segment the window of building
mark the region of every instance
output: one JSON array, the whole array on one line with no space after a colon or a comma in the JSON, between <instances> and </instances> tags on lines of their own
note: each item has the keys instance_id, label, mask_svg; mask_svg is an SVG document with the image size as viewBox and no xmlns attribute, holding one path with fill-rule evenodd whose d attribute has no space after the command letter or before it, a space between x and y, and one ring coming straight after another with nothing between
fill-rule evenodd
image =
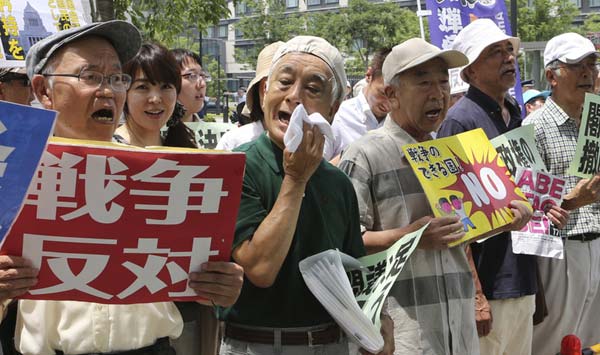
<instances>
[{"instance_id":1,"label":"window of building","mask_svg":"<svg viewBox=\"0 0 600 355\"><path fill-rule=\"evenodd\" d=\"M589 0L589 6L592 7L600 7L600 0Z\"/></svg>"},{"instance_id":2,"label":"window of building","mask_svg":"<svg viewBox=\"0 0 600 355\"><path fill-rule=\"evenodd\" d=\"M243 15L247 13L249 11L245 2L238 2L235 7L237 17L238 16Z\"/></svg>"},{"instance_id":3,"label":"window of building","mask_svg":"<svg viewBox=\"0 0 600 355\"><path fill-rule=\"evenodd\" d=\"M316 6L321 5L321 0L307 0L307 5L310 6Z\"/></svg>"},{"instance_id":4,"label":"window of building","mask_svg":"<svg viewBox=\"0 0 600 355\"><path fill-rule=\"evenodd\" d=\"M579 8L581 8L581 0L570 0Z\"/></svg>"},{"instance_id":5,"label":"window of building","mask_svg":"<svg viewBox=\"0 0 600 355\"><path fill-rule=\"evenodd\" d=\"M297 8L299 4L299 1L297 0L286 0L286 8Z\"/></svg>"},{"instance_id":6,"label":"window of building","mask_svg":"<svg viewBox=\"0 0 600 355\"><path fill-rule=\"evenodd\" d=\"M339 0L325 0L325 3L328 4L338 4L339 2Z\"/></svg>"},{"instance_id":7,"label":"window of building","mask_svg":"<svg viewBox=\"0 0 600 355\"><path fill-rule=\"evenodd\" d=\"M224 38L228 37L228 26L226 25L220 25L219 28L219 36L220 38Z\"/></svg>"},{"instance_id":8,"label":"window of building","mask_svg":"<svg viewBox=\"0 0 600 355\"><path fill-rule=\"evenodd\" d=\"M214 38L215 36L215 28L211 26L212 27L208 27L207 30L206 34L206 38Z\"/></svg>"},{"instance_id":9,"label":"window of building","mask_svg":"<svg viewBox=\"0 0 600 355\"><path fill-rule=\"evenodd\" d=\"M39 26L39 21L37 19L33 18L28 18L30 19L27 19L29 26L35 27Z\"/></svg>"}]
</instances>

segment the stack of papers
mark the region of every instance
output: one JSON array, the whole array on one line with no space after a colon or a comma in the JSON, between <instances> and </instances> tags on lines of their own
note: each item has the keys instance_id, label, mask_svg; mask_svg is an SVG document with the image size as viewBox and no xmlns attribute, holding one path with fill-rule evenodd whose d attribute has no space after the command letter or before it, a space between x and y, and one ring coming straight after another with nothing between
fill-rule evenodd
<instances>
[{"instance_id":1,"label":"stack of papers","mask_svg":"<svg viewBox=\"0 0 600 355\"><path fill-rule=\"evenodd\" d=\"M371 353L378 353L383 349L384 341L380 332L380 314L386 297L409 256L418 245L421 236L427 225L418 230L404 236L388 249L384 251L358 259L349 256L337 250L328 250L302 260L299 265L300 270L307 286L352 341Z\"/></svg>"}]
</instances>

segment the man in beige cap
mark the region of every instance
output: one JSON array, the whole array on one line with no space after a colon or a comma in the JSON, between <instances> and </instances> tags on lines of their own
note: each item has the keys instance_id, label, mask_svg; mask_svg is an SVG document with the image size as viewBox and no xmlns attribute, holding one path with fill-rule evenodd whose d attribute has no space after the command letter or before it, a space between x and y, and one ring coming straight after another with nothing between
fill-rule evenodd
<instances>
[{"instance_id":1,"label":"man in beige cap","mask_svg":"<svg viewBox=\"0 0 600 355\"><path fill-rule=\"evenodd\" d=\"M391 110L381 128L371 131L350 145L342 155L339 167L350 176L358 197L361 227L367 251L371 253L386 249L405 234L430 223L423 235L418 249L413 253L400 274L387 299L388 310L394 322L395 354L434 355L478 355L479 350L473 314L473 287L465 252L461 247L449 248L448 244L464 236L462 224L457 216L434 218L422 188L401 150L403 145L432 139L430 133L436 130L448 111L450 91L448 69L466 65L468 60L461 52L450 50L443 51L419 38L413 38L394 47L383 63L383 79Z\"/></svg>"},{"instance_id":2,"label":"man in beige cap","mask_svg":"<svg viewBox=\"0 0 600 355\"><path fill-rule=\"evenodd\" d=\"M267 46L259 53L257 61L256 75L250 83L247 90L245 106L242 114L250 117L250 123L244 125L239 128L228 131L218 142L216 149L227 150L232 150L240 145L254 140L265 130L263 122L263 115L262 106L266 83L273 56L279 47L284 42L278 41Z\"/></svg>"},{"instance_id":3,"label":"man in beige cap","mask_svg":"<svg viewBox=\"0 0 600 355\"><path fill-rule=\"evenodd\" d=\"M564 197L562 206L572 212L566 227L560 231L564 246L564 259L538 258L540 277L545 290L549 316L541 323L535 326L533 334L533 354L542 355L557 353L563 336L576 333L585 347L600 342L600 288L600 173L589 179L583 179L569 174L567 170L575 155L585 94L593 92L594 82L598 76L599 66L597 61L599 54L590 40L576 33L565 33L548 40L544 53L545 76L552 89L552 94L542 108L529 115L525 121L535 125L536 144L549 172L566 180L565 189L568 193ZM590 120L598 116L591 112ZM597 123L588 127L598 127Z\"/></svg>"},{"instance_id":4,"label":"man in beige cap","mask_svg":"<svg viewBox=\"0 0 600 355\"><path fill-rule=\"evenodd\" d=\"M233 259L244 267L246 279L238 302L223 313L226 324L224 342L221 348L221 354L245 353L299 355L320 353L325 354L349 354L348 341L328 313L308 289L302 278L298 263L305 258L328 249L337 248L344 253L357 257L365 254L358 221L358 208L353 187L346 175L323 159L324 136L318 127L304 124L302 141L294 153L289 153L284 144L284 138L292 113L299 105L303 105L308 114L319 113L330 123L344 96L346 77L343 66L343 59L338 50L322 38L309 36L298 36L280 46L273 58L263 103L264 121L267 133L236 150L246 152L246 169L232 252Z\"/></svg>"},{"instance_id":5,"label":"man in beige cap","mask_svg":"<svg viewBox=\"0 0 600 355\"><path fill-rule=\"evenodd\" d=\"M476 305L475 312L482 354L491 355L514 354L529 354L531 350L532 318L535 308L535 295L537 290L536 273L536 257L532 255L517 254L513 253L510 231L520 230L531 217L532 211L522 203L514 201L510 205L515 219L502 233L481 243L474 243L470 245L473 261L473 276L476 287ZM469 59L469 65L461 70L461 76L470 86L465 96L458 101L449 111L438 132L438 137L445 137L482 127L489 140L521 125L521 112L515 99L507 94L509 90L515 85L517 64L516 57L520 43L519 38L507 36L490 19L478 19L466 26L456 37L452 48L463 52ZM554 210L548 216L555 223L565 216Z\"/></svg>"},{"instance_id":6,"label":"man in beige cap","mask_svg":"<svg viewBox=\"0 0 600 355\"><path fill-rule=\"evenodd\" d=\"M25 105L30 105L31 101L34 99L29 79L26 74L25 68L0 68L0 100Z\"/></svg>"}]
</instances>

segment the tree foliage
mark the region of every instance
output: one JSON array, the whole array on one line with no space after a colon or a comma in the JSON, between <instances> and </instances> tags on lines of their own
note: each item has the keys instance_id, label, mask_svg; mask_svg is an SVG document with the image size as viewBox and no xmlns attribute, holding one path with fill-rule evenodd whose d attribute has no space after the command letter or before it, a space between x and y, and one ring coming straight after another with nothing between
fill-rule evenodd
<instances>
[{"instance_id":1,"label":"tree foliage","mask_svg":"<svg viewBox=\"0 0 600 355\"><path fill-rule=\"evenodd\" d=\"M578 27L578 32L582 34L583 35L590 33L595 33L600 32L600 15L599 13L595 13L593 14L589 14L584 21L583 25L579 28Z\"/></svg>"},{"instance_id":2,"label":"tree foliage","mask_svg":"<svg viewBox=\"0 0 600 355\"><path fill-rule=\"evenodd\" d=\"M285 1L279 0L246 0L244 2L251 13L243 17L234 25L236 29L242 33L244 39L252 40L254 43L253 49L246 51L236 50L236 60L241 63L246 63L254 68L256 64L256 60L259 53L266 45L279 41L286 41L295 36L307 33L306 25L307 19L307 15L303 13L286 13Z\"/></svg>"},{"instance_id":3,"label":"tree foliage","mask_svg":"<svg viewBox=\"0 0 600 355\"><path fill-rule=\"evenodd\" d=\"M218 23L219 19L229 17L230 13L225 0L97 0L97 18L104 21L112 19L118 19L129 20L140 29L145 39L150 39L158 41L168 46L172 45L178 36L190 31L190 26L194 26L203 33L210 25ZM112 10L112 17L109 16Z\"/></svg>"},{"instance_id":4,"label":"tree foliage","mask_svg":"<svg viewBox=\"0 0 600 355\"><path fill-rule=\"evenodd\" d=\"M541 41L546 41L559 34L574 31L572 23L575 17L579 14L579 10L571 0L530 0L532 3L530 7L527 0L518 0L517 29L519 38L524 42Z\"/></svg>"},{"instance_id":5,"label":"tree foliage","mask_svg":"<svg viewBox=\"0 0 600 355\"><path fill-rule=\"evenodd\" d=\"M369 60L373 52L382 47L391 47L407 39L420 36L418 17L414 12L397 4L388 2L380 3L373 3L366 0L350 0L348 6L341 9L339 13L324 12L315 14L311 19L309 27L313 33L326 39L346 54L362 60L363 69L368 68Z\"/></svg>"}]
</instances>

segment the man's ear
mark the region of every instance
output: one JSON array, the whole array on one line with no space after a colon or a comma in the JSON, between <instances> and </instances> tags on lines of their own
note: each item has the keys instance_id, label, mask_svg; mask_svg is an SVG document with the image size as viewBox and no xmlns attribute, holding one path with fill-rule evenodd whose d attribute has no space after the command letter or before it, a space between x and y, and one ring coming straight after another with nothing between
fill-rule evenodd
<instances>
[{"instance_id":1,"label":"man's ear","mask_svg":"<svg viewBox=\"0 0 600 355\"><path fill-rule=\"evenodd\" d=\"M37 74L31 79L31 84L33 92L37 99L42 105L45 109L51 109L53 104L52 99L52 90L47 84L46 79L41 75Z\"/></svg>"},{"instance_id":2,"label":"man's ear","mask_svg":"<svg viewBox=\"0 0 600 355\"><path fill-rule=\"evenodd\" d=\"M550 69L546 69L545 72L546 81L550 84L551 88L553 88L557 83L557 76L558 76L555 71L555 70Z\"/></svg>"},{"instance_id":3,"label":"man's ear","mask_svg":"<svg viewBox=\"0 0 600 355\"><path fill-rule=\"evenodd\" d=\"M371 66L369 66L365 75L366 82L369 83L371 82L373 74L373 70Z\"/></svg>"}]
</instances>

